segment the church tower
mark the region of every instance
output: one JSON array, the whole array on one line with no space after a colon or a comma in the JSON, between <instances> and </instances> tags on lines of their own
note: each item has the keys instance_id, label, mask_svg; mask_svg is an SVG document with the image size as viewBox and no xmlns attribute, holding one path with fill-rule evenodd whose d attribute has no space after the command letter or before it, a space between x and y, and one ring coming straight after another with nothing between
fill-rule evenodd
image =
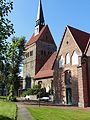
<instances>
[{"instance_id":1,"label":"church tower","mask_svg":"<svg viewBox=\"0 0 90 120\"><path fill-rule=\"evenodd\" d=\"M26 88L28 87L32 87L34 83L34 78L35 76L43 66L45 63L49 58L57 49L56 45L49 29L48 25L45 25L44 17L43 12L41 0L39 0L38 10L37 15L36 23L35 27L35 31L30 39L27 43L26 45L25 56L24 60L23 75L23 79L24 77L25 81L27 81L25 85L24 83L24 89L26 84Z\"/></svg>"},{"instance_id":2,"label":"church tower","mask_svg":"<svg viewBox=\"0 0 90 120\"><path fill-rule=\"evenodd\" d=\"M44 17L43 12L41 0L39 0L38 10L37 15L36 23L35 28L35 35L39 34L39 33L44 25L45 25Z\"/></svg>"}]
</instances>

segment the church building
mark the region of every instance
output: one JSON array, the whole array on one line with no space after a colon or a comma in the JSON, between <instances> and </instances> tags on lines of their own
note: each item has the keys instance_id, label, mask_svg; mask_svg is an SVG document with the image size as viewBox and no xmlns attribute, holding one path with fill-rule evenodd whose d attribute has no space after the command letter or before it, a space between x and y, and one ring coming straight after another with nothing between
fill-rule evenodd
<instances>
[{"instance_id":1,"label":"church building","mask_svg":"<svg viewBox=\"0 0 90 120\"><path fill-rule=\"evenodd\" d=\"M90 106L90 34L86 32L82 31L70 26L66 26L65 31L63 36L59 47L58 52L57 53L57 48L55 42L48 26L49 25L45 25L44 15L43 12L41 0L39 0L38 10L37 15L35 30L32 36L28 42L27 42L25 50L25 55L23 69L23 77L24 81L23 84L23 88L32 88L36 83L36 85L40 83L41 87L46 88L46 92L47 92L51 89L53 89L54 93L54 100L55 104L64 105L70 105L82 107L86 107Z\"/></svg>"},{"instance_id":2,"label":"church building","mask_svg":"<svg viewBox=\"0 0 90 120\"><path fill-rule=\"evenodd\" d=\"M72 27L68 26L67 26L64 33L57 55L56 60L54 66L54 83L55 97L55 101L57 104L66 105L76 105L82 107L86 107L90 106L90 38L90 34Z\"/></svg>"},{"instance_id":3,"label":"church building","mask_svg":"<svg viewBox=\"0 0 90 120\"><path fill-rule=\"evenodd\" d=\"M39 2L37 16L35 28L35 31L30 39L27 43L26 46L24 62L23 72L24 84L23 88L28 88L33 87L34 84L41 84L43 88L44 87L46 88L46 92L47 90L48 92L51 87L53 82L52 83L53 79L53 71L52 67L55 60L57 48L51 33L47 24L46 26L45 23L43 12L41 0L39 0Z\"/></svg>"}]
</instances>

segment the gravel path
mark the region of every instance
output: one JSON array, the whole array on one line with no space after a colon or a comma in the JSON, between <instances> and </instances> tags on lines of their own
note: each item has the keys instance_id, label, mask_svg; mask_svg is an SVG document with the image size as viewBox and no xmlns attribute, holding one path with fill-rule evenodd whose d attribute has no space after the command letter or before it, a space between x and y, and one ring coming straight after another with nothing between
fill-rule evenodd
<instances>
[{"instance_id":1,"label":"gravel path","mask_svg":"<svg viewBox=\"0 0 90 120\"><path fill-rule=\"evenodd\" d=\"M32 116L31 115L26 108L27 107L23 104L19 102L16 103L18 108L17 115L17 120L33 120Z\"/></svg>"}]
</instances>

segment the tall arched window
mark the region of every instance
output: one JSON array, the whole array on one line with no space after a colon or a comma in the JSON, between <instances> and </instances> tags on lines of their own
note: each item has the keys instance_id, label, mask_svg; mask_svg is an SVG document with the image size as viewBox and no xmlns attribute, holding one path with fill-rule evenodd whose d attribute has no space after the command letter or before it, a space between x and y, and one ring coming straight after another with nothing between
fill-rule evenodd
<instances>
[{"instance_id":1,"label":"tall arched window","mask_svg":"<svg viewBox=\"0 0 90 120\"><path fill-rule=\"evenodd\" d=\"M77 51L74 51L72 57L72 65L77 65L78 63L78 56L76 52Z\"/></svg>"},{"instance_id":2,"label":"tall arched window","mask_svg":"<svg viewBox=\"0 0 90 120\"><path fill-rule=\"evenodd\" d=\"M66 85L70 85L71 83L71 71L70 70L66 70L65 73L65 83Z\"/></svg>"},{"instance_id":3,"label":"tall arched window","mask_svg":"<svg viewBox=\"0 0 90 120\"><path fill-rule=\"evenodd\" d=\"M59 60L59 68L63 68L64 66L64 59L62 55L61 56Z\"/></svg>"},{"instance_id":4,"label":"tall arched window","mask_svg":"<svg viewBox=\"0 0 90 120\"><path fill-rule=\"evenodd\" d=\"M66 64L69 64L70 62L70 56L68 52L66 55Z\"/></svg>"}]
</instances>

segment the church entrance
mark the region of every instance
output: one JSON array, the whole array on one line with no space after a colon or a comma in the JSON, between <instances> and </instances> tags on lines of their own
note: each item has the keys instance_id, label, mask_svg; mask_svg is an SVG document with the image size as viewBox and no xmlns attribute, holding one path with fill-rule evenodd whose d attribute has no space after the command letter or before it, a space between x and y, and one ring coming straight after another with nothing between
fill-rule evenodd
<instances>
[{"instance_id":1,"label":"church entrance","mask_svg":"<svg viewBox=\"0 0 90 120\"><path fill-rule=\"evenodd\" d=\"M65 73L65 78L66 92L66 104L71 105L72 103L72 91L71 86L72 82L71 71L70 70L66 70Z\"/></svg>"},{"instance_id":2,"label":"church entrance","mask_svg":"<svg viewBox=\"0 0 90 120\"><path fill-rule=\"evenodd\" d=\"M66 88L66 103L69 105L73 104L72 103L72 93L71 88Z\"/></svg>"}]
</instances>

